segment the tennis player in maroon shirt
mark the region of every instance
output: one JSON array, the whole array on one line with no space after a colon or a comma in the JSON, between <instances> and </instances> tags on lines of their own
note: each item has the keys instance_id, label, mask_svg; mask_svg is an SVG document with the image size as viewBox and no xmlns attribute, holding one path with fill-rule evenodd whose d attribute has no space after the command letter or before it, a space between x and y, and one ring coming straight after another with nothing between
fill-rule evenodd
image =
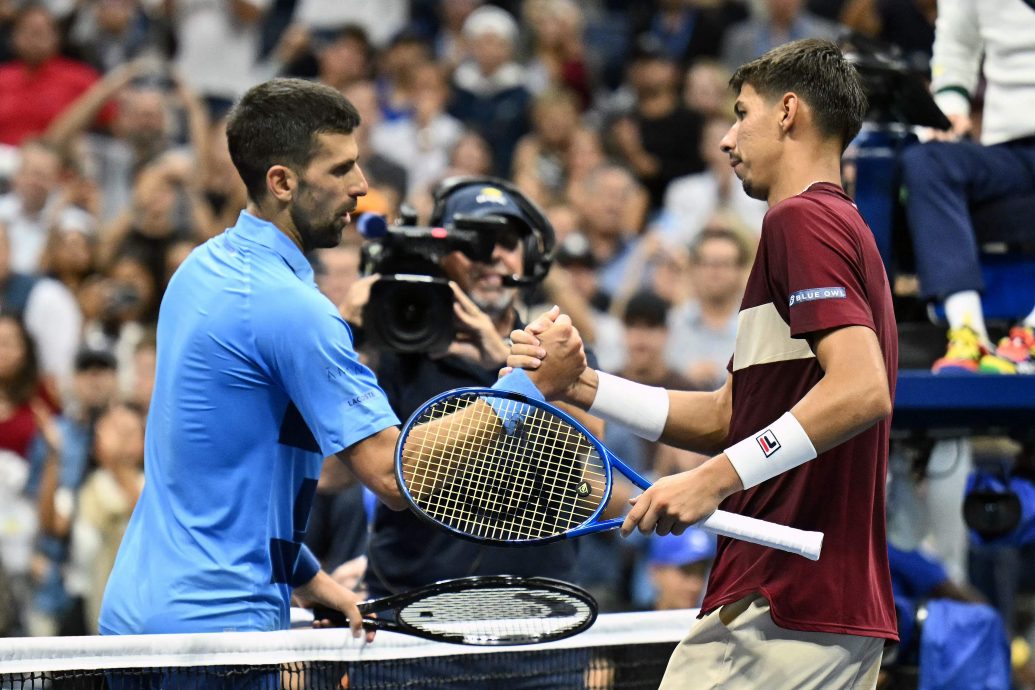
<instances>
[{"instance_id":1,"label":"tennis player in maroon shirt","mask_svg":"<svg viewBox=\"0 0 1035 690\"><path fill-rule=\"evenodd\" d=\"M698 622L672 655L662 687L666 690L715 688L780 690L875 688L884 642L898 639L885 538L885 486L891 409L897 370L897 335L888 281L871 233L840 184L840 158L859 128L867 105L857 73L833 43L810 39L786 44L739 68L732 78L736 120L720 144L749 194L770 204L739 315L738 335L726 385L714 392L680 392L648 387L587 368L573 370L549 352L580 337L567 320L555 323L556 309L534 321L526 332L516 333L508 366L522 368L547 397L570 401L611 422L626 425L645 438L716 455L693 470L662 478L636 499L622 526L623 533L680 533L718 508L826 534L822 557L817 561L722 537Z\"/></svg>"}]
</instances>

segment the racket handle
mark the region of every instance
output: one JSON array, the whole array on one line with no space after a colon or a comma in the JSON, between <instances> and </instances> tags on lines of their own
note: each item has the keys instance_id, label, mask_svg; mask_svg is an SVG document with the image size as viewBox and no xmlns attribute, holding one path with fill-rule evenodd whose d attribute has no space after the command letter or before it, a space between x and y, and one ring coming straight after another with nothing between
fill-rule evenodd
<instances>
[{"instance_id":1,"label":"racket handle","mask_svg":"<svg viewBox=\"0 0 1035 690\"><path fill-rule=\"evenodd\" d=\"M725 511L718 510L710 516L695 525L712 533L780 550L804 557L814 561L819 560L824 536L822 532L807 531L763 520ZM624 518L618 517L577 528L565 535L570 538L613 529L621 526Z\"/></svg>"},{"instance_id":2,"label":"racket handle","mask_svg":"<svg viewBox=\"0 0 1035 690\"><path fill-rule=\"evenodd\" d=\"M820 532L802 530L784 525L725 511L718 510L710 516L696 525L719 535L741 540L803 556L813 561L819 560L824 534Z\"/></svg>"}]
</instances>

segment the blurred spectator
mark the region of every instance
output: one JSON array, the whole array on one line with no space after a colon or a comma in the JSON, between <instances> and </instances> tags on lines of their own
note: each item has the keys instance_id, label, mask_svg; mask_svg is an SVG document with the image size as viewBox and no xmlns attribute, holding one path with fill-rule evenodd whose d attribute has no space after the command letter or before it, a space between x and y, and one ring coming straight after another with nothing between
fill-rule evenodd
<instances>
[{"instance_id":1,"label":"blurred spectator","mask_svg":"<svg viewBox=\"0 0 1035 690\"><path fill-rule=\"evenodd\" d=\"M700 156L700 140L703 121L700 115L686 108L680 99L678 66L653 40L640 39L627 70L629 83L635 94L635 104L631 113L619 117L609 128L610 140L621 160L634 172L650 194L650 208L660 208L666 188L672 179L703 170L704 164Z\"/></svg>"},{"instance_id":2,"label":"blurred spectator","mask_svg":"<svg viewBox=\"0 0 1035 690\"><path fill-rule=\"evenodd\" d=\"M52 411L58 411L56 400L42 385L33 341L20 320L12 315L0 315L0 449L10 451L25 459L28 454L29 446L37 431L36 418L32 410L32 403L41 403Z\"/></svg>"},{"instance_id":3,"label":"blurred spectator","mask_svg":"<svg viewBox=\"0 0 1035 690\"><path fill-rule=\"evenodd\" d=\"M518 186L542 206L563 202L567 191L569 153L575 133L579 125L578 105L573 94L569 91L547 90L538 95L534 101L532 111L533 131L522 137L515 149L513 179Z\"/></svg>"},{"instance_id":4,"label":"blurred spectator","mask_svg":"<svg viewBox=\"0 0 1035 690\"><path fill-rule=\"evenodd\" d=\"M711 390L718 388L726 378L726 368L733 353L736 338L739 307L752 252L742 237L732 230L720 227L701 231L691 246L690 257L691 279L696 297L672 312L670 324L672 333L666 355L668 364L684 373L698 389Z\"/></svg>"},{"instance_id":5,"label":"blurred spectator","mask_svg":"<svg viewBox=\"0 0 1035 690\"><path fill-rule=\"evenodd\" d=\"M125 64L110 72L70 106L47 130L47 139L63 151L75 150L81 135L85 134L83 145L84 165L100 186L102 193L101 220L109 222L129 204L138 173L164 153L177 147L173 124L176 120L170 101L185 113L189 148L184 155L204 152L208 136L209 121L205 107L183 78L174 72L167 73L169 94L164 83L154 81L164 67L148 57ZM86 132L90 123L103 106L117 96L119 112L113 122L110 134ZM200 158L193 167L204 175L205 158Z\"/></svg>"},{"instance_id":6,"label":"blurred spectator","mask_svg":"<svg viewBox=\"0 0 1035 690\"><path fill-rule=\"evenodd\" d=\"M468 46L462 31L465 22L470 14L483 4L483 0L442 0L434 3L436 15L431 23L435 25L432 31L434 35L433 44L434 54L446 70L453 71L469 54Z\"/></svg>"},{"instance_id":7,"label":"blurred spectator","mask_svg":"<svg viewBox=\"0 0 1035 690\"><path fill-rule=\"evenodd\" d=\"M584 341L594 349L601 369L611 372L616 372L625 360L625 336L621 320L607 311L608 299L599 292L596 272L597 262L584 235L574 230L558 240L555 264L542 283L546 303L542 306L547 309L552 303L560 306L562 313L568 314ZM532 309L529 313L540 313L544 309Z\"/></svg>"},{"instance_id":8,"label":"blurred spectator","mask_svg":"<svg viewBox=\"0 0 1035 690\"><path fill-rule=\"evenodd\" d=\"M901 49L908 63L913 67L925 73L929 72L934 39L935 21L937 13L937 0L847 0L840 16L841 22L848 27L862 34L891 44Z\"/></svg>"},{"instance_id":9,"label":"blurred spectator","mask_svg":"<svg viewBox=\"0 0 1035 690\"><path fill-rule=\"evenodd\" d=\"M92 449L95 422L115 399L117 391L115 358L108 352L84 349L76 354L74 375L69 399L61 415L53 415L44 406L36 406L34 410L40 432L33 441L29 457L32 469L31 492L37 494L37 507L41 532L34 567L38 580L28 621L30 634L85 634L80 610L78 622L66 625L72 603L64 586L64 568L67 557L67 543L75 502L75 496L88 470Z\"/></svg>"},{"instance_id":10,"label":"blurred spectator","mask_svg":"<svg viewBox=\"0 0 1035 690\"><path fill-rule=\"evenodd\" d=\"M649 537L647 552L647 563L654 596L653 606L655 610L685 609L699 606L705 590L709 570L716 551L716 540L713 535L699 528L690 527L681 535L670 535L662 537L655 535Z\"/></svg>"},{"instance_id":11,"label":"blurred spectator","mask_svg":"<svg viewBox=\"0 0 1035 690\"><path fill-rule=\"evenodd\" d=\"M60 282L74 294L78 291L84 279L98 270L97 253L96 223L92 216L78 208L70 206L62 210L54 224L40 262L40 272Z\"/></svg>"},{"instance_id":12,"label":"blurred spectator","mask_svg":"<svg viewBox=\"0 0 1035 690\"><path fill-rule=\"evenodd\" d=\"M84 314L83 343L90 348L107 350L114 354L118 363L120 391L132 390L133 384L134 359L137 347L153 326L157 307L157 281L146 260L131 253L117 255L106 274L88 279L84 284L80 297Z\"/></svg>"},{"instance_id":13,"label":"blurred spectator","mask_svg":"<svg viewBox=\"0 0 1035 690\"><path fill-rule=\"evenodd\" d=\"M528 88L536 96L551 88L570 91L578 97L576 102L579 111L585 110L590 103L593 90L592 76L585 45L583 40L584 20L582 9L574 0L529 0L524 3L523 12L526 23L532 30L532 54L527 64L528 72Z\"/></svg>"},{"instance_id":14,"label":"blurred spectator","mask_svg":"<svg viewBox=\"0 0 1035 690\"><path fill-rule=\"evenodd\" d=\"M166 254L172 245L182 240L200 240L206 238L213 224L211 209L202 194L201 185L202 179L196 173L193 161L190 157L180 153L167 153L139 173L134 184L132 203L104 228L101 239L100 258L102 265L109 265L113 256L119 253L132 252L145 262L155 281L156 287L163 288L168 279L166 272Z\"/></svg>"},{"instance_id":15,"label":"blurred spectator","mask_svg":"<svg viewBox=\"0 0 1035 690\"><path fill-rule=\"evenodd\" d=\"M354 24L347 24L322 41L317 41L317 80L342 92L353 83L370 79L372 70L373 50L366 31Z\"/></svg>"},{"instance_id":16,"label":"blurred spectator","mask_svg":"<svg viewBox=\"0 0 1035 690\"><path fill-rule=\"evenodd\" d=\"M731 166L728 155L719 148L719 143L730 127L729 115L721 119L715 118L706 122L701 141L701 155L707 166L705 171L673 180L665 193L663 213L655 223L667 244L689 244L714 216L721 213L757 236L761 231L762 220L768 208L767 202L748 197Z\"/></svg>"},{"instance_id":17,"label":"blurred spectator","mask_svg":"<svg viewBox=\"0 0 1035 690\"><path fill-rule=\"evenodd\" d=\"M658 0L658 6L643 34L658 42L665 54L672 60L686 66L701 57L718 57L726 30L731 24L746 18L743 6L739 3L721 1L713 2L706 0Z\"/></svg>"},{"instance_id":18,"label":"blurred spectator","mask_svg":"<svg viewBox=\"0 0 1035 690\"><path fill-rule=\"evenodd\" d=\"M51 122L98 79L98 73L88 65L59 55L60 35L54 17L42 3L28 3L20 11L15 19L12 37L14 60L0 64L0 144L18 145L26 138L43 133ZM110 110L104 113L106 121L113 114Z\"/></svg>"},{"instance_id":19,"label":"blurred spectator","mask_svg":"<svg viewBox=\"0 0 1035 690\"><path fill-rule=\"evenodd\" d=\"M35 343L34 358L45 386L55 397L62 392L72 372L74 355L78 347L82 323L82 316L74 295L58 280L11 270L8 234L0 226L0 307L4 313L21 319Z\"/></svg>"},{"instance_id":20,"label":"blurred spectator","mask_svg":"<svg viewBox=\"0 0 1035 690\"><path fill-rule=\"evenodd\" d=\"M202 96L213 119L220 119L227 112L234 101L261 78L257 70L262 21L273 0L227 0L223 2L211 2L207 0L168 0L164 5L174 28L177 47L176 56L176 68L188 81L190 86Z\"/></svg>"},{"instance_id":21,"label":"blurred spectator","mask_svg":"<svg viewBox=\"0 0 1035 690\"><path fill-rule=\"evenodd\" d=\"M371 144L374 150L390 158L405 169L408 184L404 198L408 199L429 188L441 178L447 167L449 154L463 133L463 125L445 111L450 92L448 78L443 69L431 61L414 67L412 71L413 86L411 91L412 111L408 115L380 123L371 130Z\"/></svg>"},{"instance_id":22,"label":"blurred spectator","mask_svg":"<svg viewBox=\"0 0 1035 690\"><path fill-rule=\"evenodd\" d=\"M0 453L0 524L3 528L0 532L0 632L14 637L27 634L28 604L32 589L33 544L38 532L35 512L31 501L24 491L29 471L28 465L22 457L10 450L2 449Z\"/></svg>"},{"instance_id":23,"label":"blurred spectator","mask_svg":"<svg viewBox=\"0 0 1035 690\"><path fill-rule=\"evenodd\" d=\"M89 634L98 634L97 623L102 597L125 529L144 483L144 416L140 410L129 404L116 404L105 411L96 424L93 448L97 467L85 478L76 498L76 508L71 529L70 559L84 577L81 583L68 582L72 593L83 596L86 627Z\"/></svg>"},{"instance_id":24,"label":"blurred spectator","mask_svg":"<svg viewBox=\"0 0 1035 690\"><path fill-rule=\"evenodd\" d=\"M382 116L378 105L376 88L372 82L356 82L345 90L344 94L356 108L361 118L361 125L353 132L361 151L363 151L362 168L370 187L387 198L387 205L394 210L404 198L408 187L407 171L405 167L378 149L372 139L382 124Z\"/></svg>"},{"instance_id":25,"label":"blurred spectator","mask_svg":"<svg viewBox=\"0 0 1035 690\"><path fill-rule=\"evenodd\" d=\"M212 213L211 228L200 239L211 237L234 225L240 213L247 206L247 192L243 182L233 165L230 155L226 135L226 119L215 122L210 126L206 145L196 154L205 158L205 162L202 167L202 193Z\"/></svg>"},{"instance_id":26,"label":"blurred spectator","mask_svg":"<svg viewBox=\"0 0 1035 690\"><path fill-rule=\"evenodd\" d=\"M838 28L836 24L815 15L804 8L804 0L762 0L761 9L756 11L753 17L738 23L731 27L725 36L722 60L728 69L732 70L775 47L791 41L806 38L837 40Z\"/></svg>"},{"instance_id":27,"label":"blurred spectator","mask_svg":"<svg viewBox=\"0 0 1035 690\"><path fill-rule=\"evenodd\" d=\"M0 197L0 225L6 229L10 246L9 262L11 270L30 274L38 272L41 256L46 245L51 225L61 204L61 190L60 181L62 166L60 155L54 148L39 140L28 140L20 148L20 158L17 170L13 177L11 191Z\"/></svg>"},{"instance_id":28,"label":"blurred spectator","mask_svg":"<svg viewBox=\"0 0 1035 690\"><path fill-rule=\"evenodd\" d=\"M153 36L150 18L139 0L97 0L89 3L79 3L74 12L69 33L70 41L84 60L100 72L105 73L151 49Z\"/></svg>"},{"instance_id":29,"label":"blurred spectator","mask_svg":"<svg viewBox=\"0 0 1035 690\"><path fill-rule=\"evenodd\" d=\"M733 120L733 98L728 84L731 74L721 63L710 59L702 59L693 63L686 72L683 88L683 102L686 107L700 114L706 121L715 118L724 119L728 124Z\"/></svg>"},{"instance_id":30,"label":"blurred spectator","mask_svg":"<svg viewBox=\"0 0 1035 690\"><path fill-rule=\"evenodd\" d=\"M626 303L622 314L626 359L617 374L638 383L674 390L695 390L695 384L668 364L664 355L670 344L669 304L652 292L645 290L633 294ZM605 443L608 447L638 472L655 477L690 468L697 455L643 439L624 427L610 423L606 429Z\"/></svg>"},{"instance_id":31,"label":"blurred spectator","mask_svg":"<svg viewBox=\"0 0 1035 690\"><path fill-rule=\"evenodd\" d=\"M630 228L625 225L625 210L628 204L635 199L637 184L630 173L621 165L605 164L592 171L583 181L579 191L577 204L582 220L582 228L598 266L597 273L600 290L609 300L620 294L631 292L646 281L638 271L642 268L633 261L639 243L638 228Z\"/></svg>"},{"instance_id":32,"label":"blurred spectator","mask_svg":"<svg viewBox=\"0 0 1035 690\"><path fill-rule=\"evenodd\" d=\"M346 24L360 25L369 37L372 44L378 47L385 47L392 38L405 28L409 19L410 0L379 0L373 3L366 0L297 0L293 20L308 28L317 35L324 34L331 35Z\"/></svg>"},{"instance_id":33,"label":"blurred spectator","mask_svg":"<svg viewBox=\"0 0 1035 690\"><path fill-rule=\"evenodd\" d=\"M451 175L489 175L495 167L493 151L486 139L477 132L468 130L463 133L450 153L448 171L443 177Z\"/></svg>"},{"instance_id":34,"label":"blurred spectator","mask_svg":"<svg viewBox=\"0 0 1035 690\"><path fill-rule=\"evenodd\" d=\"M123 391L125 400L141 410L145 415L149 409L152 397L154 385L156 360L156 339L153 333L149 332L137 343L133 354L131 375L129 388Z\"/></svg>"},{"instance_id":35,"label":"blurred spectator","mask_svg":"<svg viewBox=\"0 0 1035 690\"><path fill-rule=\"evenodd\" d=\"M468 126L476 130L493 145L495 174L505 177L511 172L513 150L519 140L529 129L528 112L532 96L527 89L527 77L524 67L513 60L519 25L510 14L497 7L487 5L479 8L470 14L464 24L463 35L469 43L472 58L458 65L453 78L454 93L450 112Z\"/></svg>"},{"instance_id":36,"label":"blurred spectator","mask_svg":"<svg viewBox=\"0 0 1035 690\"><path fill-rule=\"evenodd\" d=\"M360 246L354 241L346 239L336 247L319 249L315 250L311 255L314 265L314 272L317 285L321 292L329 298L333 304L340 305L344 303L350 287L360 276Z\"/></svg>"},{"instance_id":37,"label":"blurred spectator","mask_svg":"<svg viewBox=\"0 0 1035 690\"><path fill-rule=\"evenodd\" d=\"M412 32L406 31L397 35L379 56L377 80L378 102L381 112L381 119L389 121L402 117L409 117L413 107L414 90L417 84L415 71L419 66L429 64L433 62L430 46L423 38Z\"/></svg>"}]
</instances>

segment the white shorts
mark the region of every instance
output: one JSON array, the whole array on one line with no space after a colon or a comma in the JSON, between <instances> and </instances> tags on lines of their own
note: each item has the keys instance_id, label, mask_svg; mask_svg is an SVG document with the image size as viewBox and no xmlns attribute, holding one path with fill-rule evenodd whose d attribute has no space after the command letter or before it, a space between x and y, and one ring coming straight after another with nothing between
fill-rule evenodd
<instances>
[{"instance_id":1,"label":"white shorts","mask_svg":"<svg viewBox=\"0 0 1035 690\"><path fill-rule=\"evenodd\" d=\"M670 658L660 690L812 690L873 690L876 686L885 641L880 638L817 632L805 632L780 628L771 619L769 601L758 595L752 595L722 607L699 620L677 647Z\"/></svg>"}]
</instances>

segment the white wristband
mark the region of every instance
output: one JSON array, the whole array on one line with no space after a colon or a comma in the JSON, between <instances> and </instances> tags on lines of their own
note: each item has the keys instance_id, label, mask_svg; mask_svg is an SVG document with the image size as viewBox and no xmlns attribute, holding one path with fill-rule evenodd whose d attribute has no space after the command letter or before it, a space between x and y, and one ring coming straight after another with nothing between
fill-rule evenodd
<instances>
[{"instance_id":1,"label":"white wristband","mask_svg":"<svg viewBox=\"0 0 1035 690\"><path fill-rule=\"evenodd\" d=\"M730 460L741 479L746 490L817 457L817 453L809 437L792 413L788 411L784 415L767 427L726 449L725 453Z\"/></svg>"},{"instance_id":2,"label":"white wristband","mask_svg":"<svg viewBox=\"0 0 1035 690\"><path fill-rule=\"evenodd\" d=\"M669 410L668 392L664 388L648 386L630 381L626 379L598 371L598 385L595 397L588 412L592 415L628 428L637 435L650 441L656 441L663 433Z\"/></svg>"}]
</instances>

